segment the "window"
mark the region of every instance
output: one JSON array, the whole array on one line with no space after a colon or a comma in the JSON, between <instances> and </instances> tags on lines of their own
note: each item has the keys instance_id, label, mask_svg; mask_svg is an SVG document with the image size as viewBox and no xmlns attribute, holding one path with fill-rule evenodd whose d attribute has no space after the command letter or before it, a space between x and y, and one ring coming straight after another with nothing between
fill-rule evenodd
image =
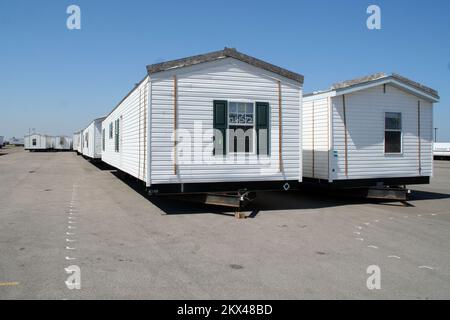
<instances>
[{"instance_id":1,"label":"window","mask_svg":"<svg viewBox=\"0 0 450 320\"><path fill-rule=\"evenodd\" d=\"M105 151L105 129L102 129L102 150Z\"/></svg>"},{"instance_id":2,"label":"window","mask_svg":"<svg viewBox=\"0 0 450 320\"><path fill-rule=\"evenodd\" d=\"M119 152L119 125L120 123L118 118L115 122L115 152Z\"/></svg>"},{"instance_id":3,"label":"window","mask_svg":"<svg viewBox=\"0 0 450 320\"><path fill-rule=\"evenodd\" d=\"M254 103L234 102L229 102L228 115L228 152L233 153L253 153L254 151Z\"/></svg>"},{"instance_id":4,"label":"window","mask_svg":"<svg viewBox=\"0 0 450 320\"><path fill-rule=\"evenodd\" d=\"M112 139L113 137L113 123L111 122L109 126L109 139Z\"/></svg>"},{"instance_id":5,"label":"window","mask_svg":"<svg viewBox=\"0 0 450 320\"><path fill-rule=\"evenodd\" d=\"M401 113L386 112L385 115L385 153L389 154L402 153L402 117Z\"/></svg>"},{"instance_id":6,"label":"window","mask_svg":"<svg viewBox=\"0 0 450 320\"><path fill-rule=\"evenodd\" d=\"M37 141L34 137L34 139L32 139L32 145L35 146L37 145Z\"/></svg>"}]
</instances>

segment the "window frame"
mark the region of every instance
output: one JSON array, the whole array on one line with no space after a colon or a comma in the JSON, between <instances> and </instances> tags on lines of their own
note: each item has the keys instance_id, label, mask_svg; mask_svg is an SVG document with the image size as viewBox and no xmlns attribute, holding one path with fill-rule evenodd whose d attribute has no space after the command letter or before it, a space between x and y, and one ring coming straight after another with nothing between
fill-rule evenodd
<instances>
[{"instance_id":1,"label":"window frame","mask_svg":"<svg viewBox=\"0 0 450 320\"><path fill-rule=\"evenodd\" d=\"M256 125L257 121L256 116L256 101L242 99L227 100L227 122L226 135L227 151L227 155L257 155L257 149L256 142L257 144L256 133ZM247 127L252 128L252 152L242 152L230 151L231 146L230 135L230 127ZM253 121L253 125L242 124L236 123L238 124L230 124L230 103L243 103L252 105ZM233 144L234 147L234 141Z\"/></svg>"},{"instance_id":2,"label":"window frame","mask_svg":"<svg viewBox=\"0 0 450 320\"><path fill-rule=\"evenodd\" d=\"M383 119L383 124L384 128L383 133L383 144L384 154L387 156L394 156L403 155L403 116L402 112L385 110L383 114L384 118ZM386 149L386 132L400 132L400 151L398 152L387 152ZM400 116L400 129L387 129L386 127L387 115L390 114L399 114Z\"/></svg>"}]
</instances>

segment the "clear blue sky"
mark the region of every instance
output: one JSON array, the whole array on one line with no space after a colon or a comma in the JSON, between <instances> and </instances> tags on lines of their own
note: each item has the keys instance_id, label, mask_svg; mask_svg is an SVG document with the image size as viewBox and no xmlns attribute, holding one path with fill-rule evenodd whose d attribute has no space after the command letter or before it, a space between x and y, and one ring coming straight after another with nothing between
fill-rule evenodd
<instances>
[{"instance_id":1,"label":"clear blue sky","mask_svg":"<svg viewBox=\"0 0 450 320\"><path fill-rule=\"evenodd\" d=\"M377 72L397 72L438 90L442 101L435 107L435 122L440 140L450 141L450 0L421 1L391 0L355 0L335 1L327 0L267 1L158 1L70 0L46 1L0 0L0 134L7 137L24 135L30 127L40 132L52 134L69 134L85 126L93 119L108 113L136 82L143 78L147 64L221 49L226 46L234 47L243 52L305 75L305 91L325 89L335 82ZM369 4L378 4L382 11L382 31L369 31L366 26L366 10ZM71 3L81 6L82 30L71 30L66 29L66 9Z\"/></svg>"}]
</instances>

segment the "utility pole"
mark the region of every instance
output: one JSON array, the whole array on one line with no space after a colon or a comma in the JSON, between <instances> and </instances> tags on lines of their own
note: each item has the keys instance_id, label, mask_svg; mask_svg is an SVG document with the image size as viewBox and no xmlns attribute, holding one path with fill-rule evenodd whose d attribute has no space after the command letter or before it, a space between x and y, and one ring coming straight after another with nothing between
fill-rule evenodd
<instances>
[{"instance_id":1,"label":"utility pole","mask_svg":"<svg viewBox=\"0 0 450 320\"><path fill-rule=\"evenodd\" d=\"M434 128L435 134L435 139L434 140L436 144L437 141L437 132L438 128Z\"/></svg>"}]
</instances>

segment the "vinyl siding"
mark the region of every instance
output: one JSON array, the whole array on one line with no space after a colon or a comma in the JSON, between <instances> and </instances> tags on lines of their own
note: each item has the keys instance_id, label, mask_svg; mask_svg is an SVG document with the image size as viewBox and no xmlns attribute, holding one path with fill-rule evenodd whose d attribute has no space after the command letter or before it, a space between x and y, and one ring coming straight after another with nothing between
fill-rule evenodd
<instances>
[{"instance_id":1,"label":"vinyl siding","mask_svg":"<svg viewBox=\"0 0 450 320\"><path fill-rule=\"evenodd\" d=\"M102 119L96 119L85 129L83 130L82 135L82 154L90 158L101 158L102 153L101 150L101 127ZM88 142L86 145L86 139L85 141L86 133L88 136Z\"/></svg>"},{"instance_id":2,"label":"vinyl siding","mask_svg":"<svg viewBox=\"0 0 450 320\"><path fill-rule=\"evenodd\" d=\"M301 155L299 151L301 147L300 135L301 119L301 89L300 84L251 66L231 58L162 73L152 77L151 98L151 180L152 184L173 183L228 182L272 180L301 180ZM203 161L178 163L176 175L174 171L173 148L174 106L173 95L174 89L173 74L177 75L177 114L178 130L187 130L193 134L195 122L200 122L203 130L213 130L213 100L235 101L239 100L268 102L270 107L270 156L249 155L246 163L233 163L234 156L228 155L223 163L215 163L219 157L214 157L211 152L205 152ZM282 139L283 171L279 172L278 81L281 80L282 98ZM196 159L201 156L203 149L212 142L212 133L205 135L200 145L193 145L187 154ZM262 159L267 163L261 163ZM180 144L179 149L184 145Z\"/></svg>"},{"instance_id":3,"label":"vinyl siding","mask_svg":"<svg viewBox=\"0 0 450 320\"><path fill-rule=\"evenodd\" d=\"M76 151L77 151L80 145L80 133L75 133L74 135L73 133L73 138L72 142L73 140L72 149Z\"/></svg>"},{"instance_id":4,"label":"vinyl siding","mask_svg":"<svg viewBox=\"0 0 450 320\"><path fill-rule=\"evenodd\" d=\"M419 169L418 114L418 104L419 98L395 87L388 85L384 94L382 85L353 93L345 96L346 102L346 113L348 133L348 176L345 175L345 139L343 115L343 101L342 96L332 97L333 115L333 150L337 151L338 157L333 159L332 166L335 171L333 175L333 179L357 179L391 177L432 176L432 120L433 116L432 103L421 99L421 162L422 170L420 174ZM403 153L398 155L387 155L384 151L384 136L385 112L402 112L402 133Z\"/></svg>"},{"instance_id":5,"label":"vinyl siding","mask_svg":"<svg viewBox=\"0 0 450 320\"><path fill-rule=\"evenodd\" d=\"M51 137L46 135L36 134L32 134L28 136L25 136L24 141L24 149L31 150L40 150L51 149L52 147L51 141ZM36 144L34 147L32 144L33 139L36 139Z\"/></svg>"},{"instance_id":6,"label":"vinyl siding","mask_svg":"<svg viewBox=\"0 0 450 320\"><path fill-rule=\"evenodd\" d=\"M302 137L303 143L303 176L308 178L325 179L329 179L329 147L330 139L329 135L330 131L329 126L329 107L328 98L322 98L317 100L305 99L303 102L303 117L302 121L303 125L302 129L303 133Z\"/></svg>"},{"instance_id":7,"label":"vinyl siding","mask_svg":"<svg viewBox=\"0 0 450 320\"><path fill-rule=\"evenodd\" d=\"M102 123L102 129L105 129L105 150L102 154L102 160L110 165L123 171L143 181L147 181L147 135L146 129L148 123L146 120L148 113L148 78L146 78L120 103ZM119 152L115 152L115 120L120 119L119 144ZM113 138L109 137L109 124L113 122ZM100 138L100 149L102 147Z\"/></svg>"}]
</instances>

